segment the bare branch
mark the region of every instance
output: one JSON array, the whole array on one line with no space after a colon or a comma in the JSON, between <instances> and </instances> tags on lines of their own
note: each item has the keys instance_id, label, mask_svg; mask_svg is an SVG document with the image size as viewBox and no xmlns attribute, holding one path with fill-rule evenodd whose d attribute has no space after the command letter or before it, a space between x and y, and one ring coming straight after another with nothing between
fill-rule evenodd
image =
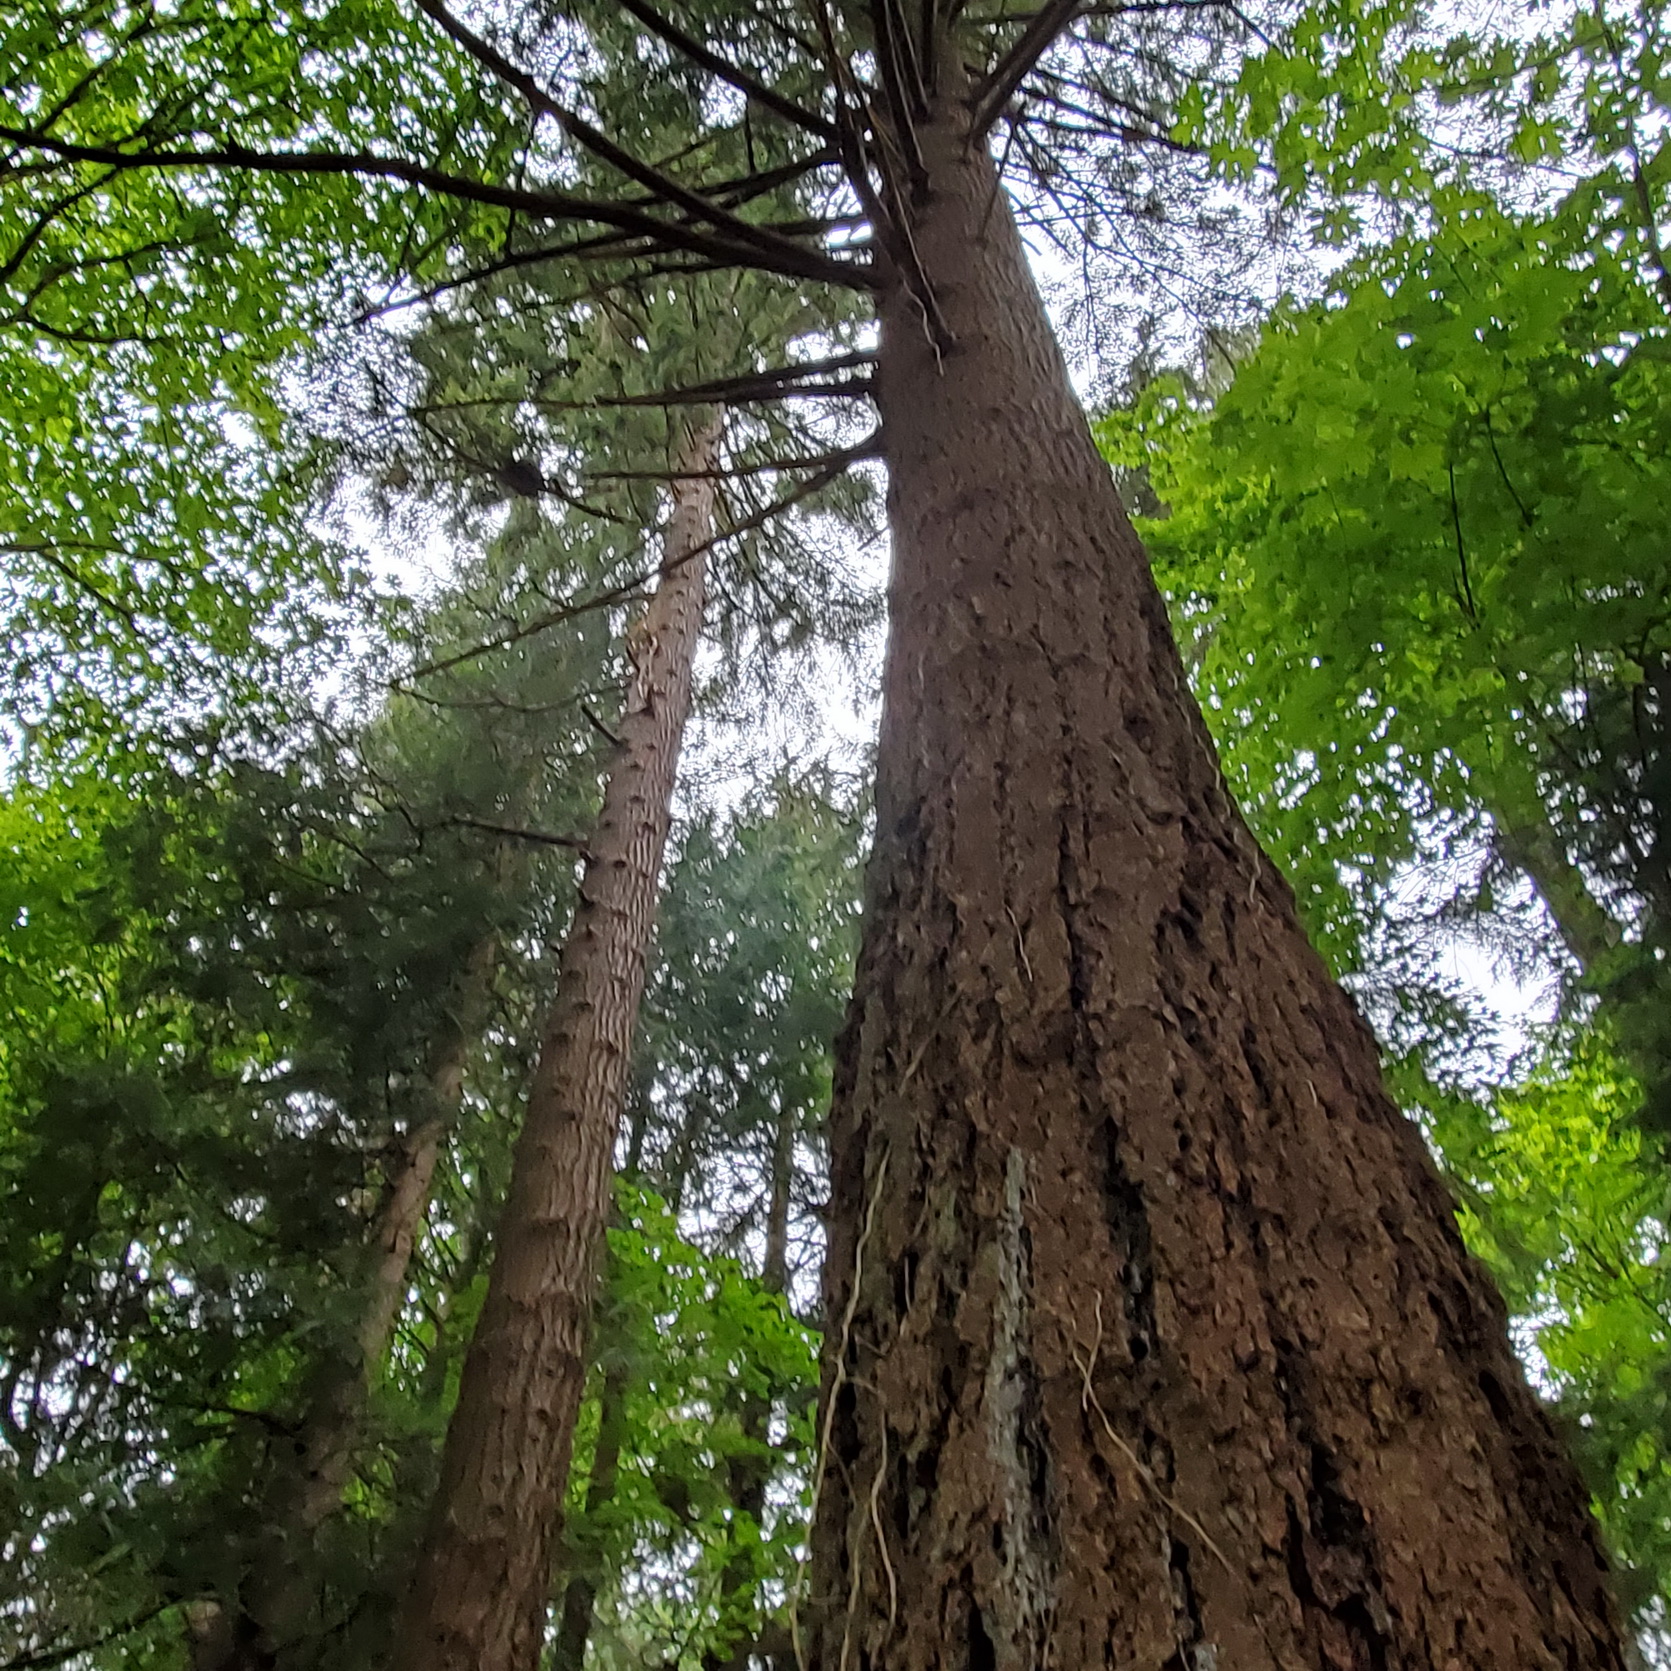
<instances>
[{"instance_id":1,"label":"bare branch","mask_svg":"<svg viewBox=\"0 0 1671 1671\"><path fill-rule=\"evenodd\" d=\"M754 399L797 398L804 395L856 395L869 391L869 379L845 379L839 382L796 387L807 379L876 363L876 351L856 352L646 394L596 398L590 401L553 401L538 399L532 403L548 409L581 410L591 407L663 406L712 403L727 404Z\"/></svg>"},{"instance_id":2,"label":"bare branch","mask_svg":"<svg viewBox=\"0 0 1671 1671\"><path fill-rule=\"evenodd\" d=\"M991 128L1015 91L1044 53L1068 26L1080 9L1083 0L1050 0L1031 20L1021 36L988 75L974 96L973 136L979 139Z\"/></svg>"},{"instance_id":3,"label":"bare branch","mask_svg":"<svg viewBox=\"0 0 1671 1671\"><path fill-rule=\"evenodd\" d=\"M752 464L694 470L678 469L656 470L601 470L587 472L588 479L596 481L663 481L704 479L722 481L748 476L804 469L822 470L833 466L839 471L853 463L881 456L881 431L875 431L863 441L851 446L808 457L788 459L770 459Z\"/></svg>"},{"instance_id":4,"label":"bare branch","mask_svg":"<svg viewBox=\"0 0 1671 1671\"><path fill-rule=\"evenodd\" d=\"M795 507L836 480L851 463L876 455L876 437L857 448L828 455L823 467L784 495L680 555L598 593L552 611L492 639L412 669L411 680L432 676L545 632L586 614L626 603L642 595L648 586L703 556L723 542L754 531L776 516ZM816 461L798 461L803 467Z\"/></svg>"},{"instance_id":5,"label":"bare branch","mask_svg":"<svg viewBox=\"0 0 1671 1671\"><path fill-rule=\"evenodd\" d=\"M874 290L879 280L860 263L842 261L781 239L739 241L720 232L710 232L655 216L625 202L589 200L566 192L509 187L463 177L404 158L327 151L261 152L234 143L197 151L155 150L133 151L68 142L40 132L0 125L0 139L46 152L64 161L102 164L124 169L237 169L291 176L354 176L397 179L451 197L525 214L538 219L592 222L647 239L657 248L687 251L714 259L726 267L745 267L862 290Z\"/></svg>"},{"instance_id":6,"label":"bare branch","mask_svg":"<svg viewBox=\"0 0 1671 1671\"><path fill-rule=\"evenodd\" d=\"M776 257L777 270L793 272L806 252L798 245L741 218L625 150L589 122L556 100L533 76L512 63L489 42L458 19L438 0L415 0L420 10L484 67L523 96L535 112L553 119L567 136L631 180L649 190L655 198L707 223L740 244L760 248Z\"/></svg>"},{"instance_id":7,"label":"bare branch","mask_svg":"<svg viewBox=\"0 0 1671 1671\"><path fill-rule=\"evenodd\" d=\"M1207 155L1206 149L1177 140L1160 128L1156 119L1136 105L1107 93L1093 84L1083 89L1108 100L1118 108L1156 125L1143 127L1116 120L1074 100L1064 97L1052 88L1041 88L1034 84L1028 88L1026 99L1039 101L1080 119L1087 125L1083 128L1022 112L1021 119L1032 125L1055 129L1072 136L1115 137L1133 144L1154 144L1178 154L1199 158ZM1062 78L1041 71L1041 78L1057 85L1066 84Z\"/></svg>"},{"instance_id":8,"label":"bare branch","mask_svg":"<svg viewBox=\"0 0 1671 1671\"><path fill-rule=\"evenodd\" d=\"M470 829L536 844L554 846L574 851L589 857L589 850L585 841L576 837L500 823L464 815L451 815L445 821L448 825Z\"/></svg>"},{"instance_id":9,"label":"bare branch","mask_svg":"<svg viewBox=\"0 0 1671 1671\"><path fill-rule=\"evenodd\" d=\"M613 260L627 263L658 252L658 246L634 235L614 232L513 251L397 300L386 297L383 302L368 308L357 317L357 324L420 305L499 274L558 260L601 262ZM713 199L733 206L781 186L802 175L841 161L834 151L818 153L789 164L733 180L711 189ZM763 224L761 229L788 237L836 229L852 222L841 219ZM713 261L681 267L640 268L637 278L665 273L710 271L737 263ZM588 285L575 299L595 293ZM636 201L648 205L656 200L647 197Z\"/></svg>"},{"instance_id":10,"label":"bare branch","mask_svg":"<svg viewBox=\"0 0 1671 1671\"><path fill-rule=\"evenodd\" d=\"M872 0L871 10L872 26L876 41L875 52L884 92L893 115L893 125L902 137L912 133L915 123L927 114L927 93L916 51L915 41L899 14L893 0Z\"/></svg>"}]
</instances>

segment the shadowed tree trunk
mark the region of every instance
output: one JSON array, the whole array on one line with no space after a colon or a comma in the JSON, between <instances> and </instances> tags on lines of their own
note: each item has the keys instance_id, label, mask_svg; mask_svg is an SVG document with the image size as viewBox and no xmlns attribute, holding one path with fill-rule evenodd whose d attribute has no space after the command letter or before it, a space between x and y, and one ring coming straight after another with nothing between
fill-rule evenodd
<instances>
[{"instance_id":1,"label":"shadowed tree trunk","mask_svg":"<svg viewBox=\"0 0 1671 1671\"><path fill-rule=\"evenodd\" d=\"M801 1639L818 1671L1277 1671L1577 1671L1622 1665L1619 1636L1585 1495L1508 1347L1501 1303L1465 1249L1420 1136L1383 1091L1373 1039L1297 928L1292 899L1230 804L1145 561L1078 409L983 142L968 140L965 104L946 89L919 134L925 177L906 216L946 328L938 348L916 302L896 289L885 298L880 378L894 548L874 852L856 993L838 1053L818 1504Z\"/></svg>"},{"instance_id":2,"label":"shadowed tree trunk","mask_svg":"<svg viewBox=\"0 0 1671 1671\"><path fill-rule=\"evenodd\" d=\"M789 1226L794 1169L794 1150L800 1111L788 1101L779 1112L773 1135L761 1278L763 1285L775 1293L784 1293L788 1285Z\"/></svg>"},{"instance_id":3,"label":"shadowed tree trunk","mask_svg":"<svg viewBox=\"0 0 1671 1671\"><path fill-rule=\"evenodd\" d=\"M423 1227L442 1145L462 1103L465 1071L498 949L496 941L488 936L471 952L465 977L465 1000L459 1015L452 1018L431 1070L432 1113L407 1135L398 1166L391 1174L376 1223L373 1266L356 1343L356 1362L338 1371L326 1396L319 1400L302 1437L295 1487L295 1523L309 1536L340 1506L362 1421L367 1390L389 1347L407 1289L412 1253Z\"/></svg>"},{"instance_id":4,"label":"shadowed tree trunk","mask_svg":"<svg viewBox=\"0 0 1671 1671\"><path fill-rule=\"evenodd\" d=\"M236 1607L200 1602L187 1615L193 1671L267 1671L286 1664L299 1644L312 1664L322 1631L316 1608L320 1571L315 1539L327 1520L341 1508L363 1432L369 1391L388 1350L406 1293L413 1250L422 1231L441 1148L462 1100L465 1071L497 954L496 939L487 935L468 956L455 1013L449 1014L430 1056L427 1112L406 1134L389 1173L368 1244L370 1259L361 1295L362 1313L351 1343L321 1360L308 1391L305 1417L287 1444L273 1455L259 1527Z\"/></svg>"},{"instance_id":5,"label":"shadowed tree trunk","mask_svg":"<svg viewBox=\"0 0 1671 1671\"><path fill-rule=\"evenodd\" d=\"M1570 953L1587 974L1605 963L1620 941L1619 927L1595 898L1581 871L1568 856L1565 845L1540 808L1534 808L1528 817L1518 817L1490 802L1496 849L1505 861L1521 870L1534 886Z\"/></svg>"},{"instance_id":6,"label":"shadowed tree trunk","mask_svg":"<svg viewBox=\"0 0 1671 1671\"><path fill-rule=\"evenodd\" d=\"M788 1283L788 1246L795 1137L800 1111L786 1099L777 1116L768 1163L767 1197L761 1284L773 1293L785 1293ZM759 1527L764 1518L768 1486L773 1469L770 1455L750 1454L733 1457L727 1469L728 1494L739 1515ZM758 1603L754 1550L745 1543L724 1566L720 1579L721 1605L732 1615L752 1624ZM768 1446L772 1405L770 1397L744 1390L740 1415L741 1436L752 1446ZM738 1643L712 1647L703 1655L703 1671L742 1671L742 1664L758 1647L751 1635Z\"/></svg>"},{"instance_id":7,"label":"shadowed tree trunk","mask_svg":"<svg viewBox=\"0 0 1671 1671\"><path fill-rule=\"evenodd\" d=\"M612 1166L682 737L690 705L694 652L700 633L714 494L712 477L689 475L676 479L660 584L633 639L635 668L598 824L588 847L575 915L560 959L557 988L529 1095L483 1309L466 1360L423 1555L400 1622L391 1664L401 1671L532 1671L545 1635L552 1555L588 1358L588 1331L610 1194ZM711 467L721 425L717 416L690 437L677 469L699 473Z\"/></svg>"},{"instance_id":8,"label":"shadowed tree trunk","mask_svg":"<svg viewBox=\"0 0 1671 1671\"><path fill-rule=\"evenodd\" d=\"M598 1515L613 1499L619 1475L620 1451L626 1435L629 1370L624 1358L611 1365L601 1385L599 1429L585 1500L587 1518ZM551 1671L582 1671L593 1624L598 1593L605 1576L590 1551L571 1571L564 1586L551 1659Z\"/></svg>"}]
</instances>

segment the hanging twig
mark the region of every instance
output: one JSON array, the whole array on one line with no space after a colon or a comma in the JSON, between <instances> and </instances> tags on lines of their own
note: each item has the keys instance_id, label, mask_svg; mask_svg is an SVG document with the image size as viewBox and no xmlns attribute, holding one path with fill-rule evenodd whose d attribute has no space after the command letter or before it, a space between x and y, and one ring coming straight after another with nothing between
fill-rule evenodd
<instances>
[{"instance_id":1,"label":"hanging twig","mask_svg":"<svg viewBox=\"0 0 1671 1671\"><path fill-rule=\"evenodd\" d=\"M1198 1519L1167 1495L1151 1468L1140 1458L1135 1450L1115 1429L1093 1390L1092 1379L1103 1336L1102 1295L1097 1292L1095 1310L1096 1335L1089 1355L1083 1358L1075 1348L1075 1361L1082 1373L1082 1409L1088 1414L1095 1411L1107 1437L1130 1463L1164 1508L1176 1516L1195 1532L1233 1578L1237 1576L1235 1567Z\"/></svg>"},{"instance_id":2,"label":"hanging twig","mask_svg":"<svg viewBox=\"0 0 1671 1671\"><path fill-rule=\"evenodd\" d=\"M853 1277L837 1339L835 1372L826 1402L818 1443L809 1509L809 1525L815 1522L828 1461L835 1409L841 1389L848 1378L847 1365L853 1322L858 1308L865 1253L871 1236L890 1158L889 1150L884 1146L878 1161L876 1175L855 1247ZM808 1671L808 1660L799 1629L799 1609L807 1560L803 1551L791 1592L788 1620L798 1671Z\"/></svg>"}]
</instances>

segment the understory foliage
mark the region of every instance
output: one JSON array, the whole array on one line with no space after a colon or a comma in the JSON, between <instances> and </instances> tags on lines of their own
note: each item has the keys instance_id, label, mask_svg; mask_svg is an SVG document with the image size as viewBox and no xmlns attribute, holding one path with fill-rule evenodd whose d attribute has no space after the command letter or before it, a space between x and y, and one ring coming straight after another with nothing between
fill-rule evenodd
<instances>
[{"instance_id":1,"label":"understory foliage","mask_svg":"<svg viewBox=\"0 0 1671 1671\"><path fill-rule=\"evenodd\" d=\"M816 1387L817 1333L794 1315L789 1300L728 1255L707 1253L684 1237L662 1198L623 1183L599 1319L595 1392L585 1409L570 1490L569 1560L608 1575L589 1645L600 1664L632 1666L652 1657L681 1667L727 1661L735 1650L754 1644L791 1583L804 1532L813 1433L812 1402ZM761 1513L738 1507L731 1484L738 1468L762 1467L775 1487ZM619 1423L613 1479L607 1494L594 1491L606 1423ZM744 1422L750 1400L763 1401L775 1414L770 1425L756 1434Z\"/></svg>"},{"instance_id":2,"label":"understory foliage","mask_svg":"<svg viewBox=\"0 0 1671 1671\"><path fill-rule=\"evenodd\" d=\"M99 1663L174 1664L185 1651L179 1612L227 1583L262 1485L308 1408L309 1382L332 1338L353 1327L367 1231L415 1112L433 1094L422 1069L448 1011L475 1017L468 1075L398 1328L376 1377L345 1511L330 1527L320 1612L330 1664L373 1656L418 1516L474 1308L520 1080L516 1019L526 981L514 954L529 883L463 842L351 815L343 787L243 765L210 780L154 772L139 803L96 782L14 785L6 805L3 1102L5 1427L3 1644L8 1659L115 1636ZM797 1533L816 1339L746 1245L749 1207L692 1239L658 1194L624 1184L601 1317L592 1445L612 1366L624 1366L624 1425L612 1492L587 1502L588 1465L577 1470L573 1539L605 1560L610 1639L667 1641L675 1614L688 1661L748 1630L758 1585L787 1586ZM745 1058L753 1105L734 1099L723 1131L696 1086L730 1071L749 1040L724 1013L685 1032L682 1066L644 1062L640 1122L699 1158L713 1187L756 1188L755 1127L778 1110L810 1130L852 940L851 861L810 864L799 837L823 819L852 851L851 821L790 790L747 816L693 827L703 859L674 865L668 909L738 923L730 944L668 945L656 968L657 989L776 993L803 1021ZM728 1469L742 1455L767 1463L772 1510L756 1522L729 1505ZM472 944L490 932L509 946L486 999L459 991ZM775 850L793 873L782 886L722 892ZM747 1599L729 1602L719 1581L740 1548L750 1560ZM738 1426L748 1397L771 1411L769 1440ZM796 1151L796 1215L805 1230L807 1151Z\"/></svg>"}]
</instances>

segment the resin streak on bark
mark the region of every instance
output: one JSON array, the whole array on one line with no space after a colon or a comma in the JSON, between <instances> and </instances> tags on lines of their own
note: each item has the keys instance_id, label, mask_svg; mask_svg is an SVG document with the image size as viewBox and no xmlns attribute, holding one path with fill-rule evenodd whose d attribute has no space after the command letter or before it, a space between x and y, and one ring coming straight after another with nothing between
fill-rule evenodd
<instances>
[{"instance_id":1,"label":"resin streak on bark","mask_svg":"<svg viewBox=\"0 0 1671 1671\"><path fill-rule=\"evenodd\" d=\"M611 1193L612 1161L645 965L703 608L706 546L712 532L713 478L679 478L665 543L663 576L635 637L635 673L620 726L621 744L588 853L519 1140L484 1306L465 1364L428 1538L390 1662L401 1671L533 1671L545 1635L552 1555L587 1362L589 1323ZM708 470L719 436L717 419L691 440L679 468Z\"/></svg>"},{"instance_id":2,"label":"resin streak on bark","mask_svg":"<svg viewBox=\"0 0 1671 1671\"><path fill-rule=\"evenodd\" d=\"M920 131L930 188L913 216L914 241L954 342L939 354L909 297L885 301L880 376L894 553L874 854L856 994L837 1057L824 1397L829 1431L802 1631L817 1671L1152 1671L1577 1671L1621 1666L1619 1641L1585 1497L1509 1349L1500 1302L1457 1238L1451 1206L1416 1132L1384 1093L1371 1035L1302 937L1289 894L1230 805L1138 542L1087 432L985 150L965 146L955 110Z\"/></svg>"}]
</instances>

